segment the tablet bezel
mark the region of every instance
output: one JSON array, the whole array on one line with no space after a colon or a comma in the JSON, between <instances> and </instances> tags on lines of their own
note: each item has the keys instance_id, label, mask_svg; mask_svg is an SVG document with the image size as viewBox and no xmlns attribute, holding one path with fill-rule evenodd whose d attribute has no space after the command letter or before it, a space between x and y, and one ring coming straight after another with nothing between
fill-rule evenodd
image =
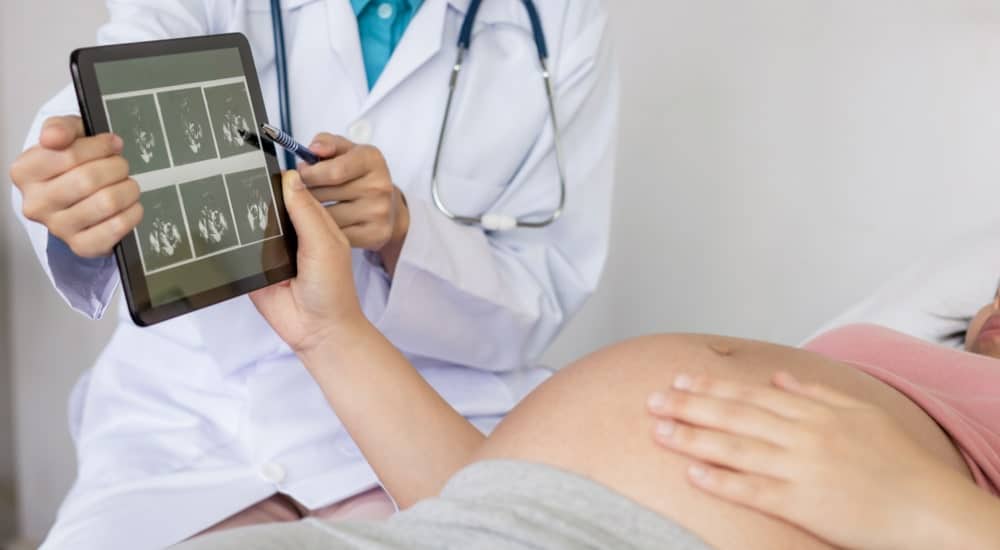
<instances>
[{"instance_id":1,"label":"tablet bezel","mask_svg":"<svg viewBox=\"0 0 1000 550\"><path fill-rule=\"evenodd\" d=\"M186 297L156 306L152 305L134 231L115 246L114 251L130 315L138 326L148 326L231 299L296 276L297 237L285 207L281 191L281 173L274 145L266 140L262 140L262 146L276 201L277 213L283 232L280 242L284 243L289 262L276 268ZM110 128L96 74L95 64L105 62L234 48L239 51L252 107L259 123L267 123L266 110L248 39L241 33L226 34L113 45L78 49L71 54L70 65L82 118L88 136L109 132Z\"/></svg>"}]
</instances>

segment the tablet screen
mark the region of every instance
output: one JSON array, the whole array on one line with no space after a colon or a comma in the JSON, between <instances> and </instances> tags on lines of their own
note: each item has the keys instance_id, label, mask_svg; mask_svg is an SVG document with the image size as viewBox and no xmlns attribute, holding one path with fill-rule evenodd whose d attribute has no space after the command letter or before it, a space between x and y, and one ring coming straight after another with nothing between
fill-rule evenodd
<instances>
[{"instance_id":1,"label":"tablet screen","mask_svg":"<svg viewBox=\"0 0 1000 550\"><path fill-rule=\"evenodd\" d=\"M258 123L250 98L244 68L238 48L231 48L95 63L94 68L110 130L124 139L123 156L129 161L131 177L139 183L144 216L134 233L152 307L217 288L289 263L288 252L281 239L285 230L278 212L280 187L272 180L264 153L253 140Z\"/></svg>"}]
</instances>

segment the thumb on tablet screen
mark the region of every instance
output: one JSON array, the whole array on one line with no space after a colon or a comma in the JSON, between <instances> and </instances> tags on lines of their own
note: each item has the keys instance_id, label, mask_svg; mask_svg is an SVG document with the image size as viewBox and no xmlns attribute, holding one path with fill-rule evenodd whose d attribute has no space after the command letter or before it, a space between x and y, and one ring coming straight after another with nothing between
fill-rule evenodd
<instances>
[{"instance_id":1,"label":"thumb on tablet screen","mask_svg":"<svg viewBox=\"0 0 1000 550\"><path fill-rule=\"evenodd\" d=\"M283 173L282 188L285 205L298 236L297 275L287 283L270 286L253 292L251 297L256 307L283 340L298 353L305 352L321 343L332 327L343 327L347 323L361 323L365 320L355 291L351 258L352 252L349 242L323 207L305 186L296 170Z\"/></svg>"},{"instance_id":2,"label":"thumb on tablet screen","mask_svg":"<svg viewBox=\"0 0 1000 550\"><path fill-rule=\"evenodd\" d=\"M308 256L321 255L329 251L333 241L346 248L350 247L349 242L334 221L319 202L308 190L297 171L292 170L283 173L283 194L287 210L298 235L300 256L304 254Z\"/></svg>"}]
</instances>

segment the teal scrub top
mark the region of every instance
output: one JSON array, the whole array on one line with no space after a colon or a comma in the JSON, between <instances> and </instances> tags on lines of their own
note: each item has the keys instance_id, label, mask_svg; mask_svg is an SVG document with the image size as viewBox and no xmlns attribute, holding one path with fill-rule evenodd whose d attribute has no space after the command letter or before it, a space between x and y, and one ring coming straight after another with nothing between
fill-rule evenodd
<instances>
[{"instance_id":1,"label":"teal scrub top","mask_svg":"<svg viewBox=\"0 0 1000 550\"><path fill-rule=\"evenodd\" d=\"M373 87L384 70L411 20L422 4L424 0L350 0L357 19L361 45L369 89Z\"/></svg>"}]
</instances>

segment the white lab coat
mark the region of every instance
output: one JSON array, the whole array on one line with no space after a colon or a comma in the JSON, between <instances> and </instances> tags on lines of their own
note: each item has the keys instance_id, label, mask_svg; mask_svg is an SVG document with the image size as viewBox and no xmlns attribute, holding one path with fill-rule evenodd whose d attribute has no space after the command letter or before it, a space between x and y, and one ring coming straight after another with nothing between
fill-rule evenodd
<instances>
[{"instance_id":1,"label":"white lab coat","mask_svg":"<svg viewBox=\"0 0 1000 550\"><path fill-rule=\"evenodd\" d=\"M491 234L447 220L430 203L430 173L459 26L469 0L425 0L372 92L367 87L355 16L347 0L287 0L284 5L294 130L301 142L325 130L381 148L395 181L408 197L412 225L392 282L368 253L355 253L354 273L365 313L458 411L487 431L548 373L535 365L541 353L596 286L606 258L617 124L617 75L608 42L607 12L601 0L542 0L537 2L550 46L569 186L566 215L552 227ZM80 457L78 477L45 547L75 549L159 548L176 543L280 490L311 508L319 508L377 485L378 481L304 369L244 297L147 329L136 328L122 311L119 327L95 366L81 380L71 396L71 429ZM442 192L451 210L476 214L487 208L512 215L547 214L557 203L558 186L553 139L528 21L520 0L487 0L479 13L476 35L452 113L450 145L442 161ZM249 36L271 120L278 112L269 0L109 0L110 22L98 31L101 44L236 31ZM68 255L64 244L50 240L44 227L23 220L35 250L56 288L73 308L95 319L104 314L119 277L111 260L84 261ZM74 92L68 87L43 107L26 142L33 145L45 117L77 112ZM14 205L20 216L20 198L15 189Z\"/></svg>"}]
</instances>

